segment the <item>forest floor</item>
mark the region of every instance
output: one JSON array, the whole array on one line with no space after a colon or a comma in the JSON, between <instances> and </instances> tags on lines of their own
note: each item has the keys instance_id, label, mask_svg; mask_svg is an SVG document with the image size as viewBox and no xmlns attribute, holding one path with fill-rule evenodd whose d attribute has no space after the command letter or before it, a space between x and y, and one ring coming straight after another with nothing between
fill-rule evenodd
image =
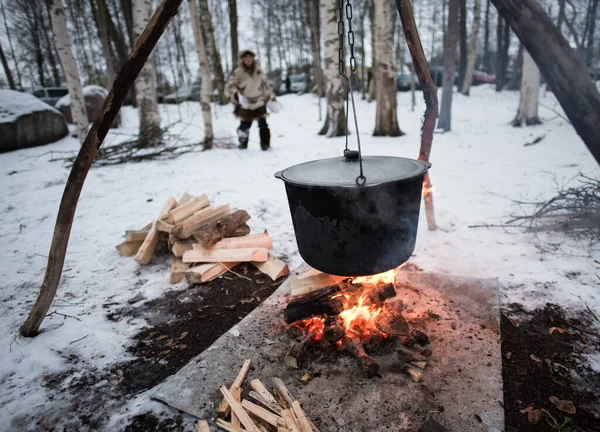
<instances>
[{"instance_id":1,"label":"forest floor","mask_svg":"<svg viewBox=\"0 0 600 432\"><path fill-rule=\"evenodd\" d=\"M301 161L341 155L345 138L327 139L316 134L319 129L317 99L310 95L280 97L284 110L270 116L273 150L264 153L259 148L257 127L253 125L248 151L233 150L236 122L229 107L216 107L215 116L216 149L202 153L200 146L176 158L93 168L88 176L76 214L63 276L56 299L38 337L31 339L14 338L37 295L44 271L56 213L68 172L66 164L55 159L74 155L79 144L70 137L53 144L0 155L0 238L0 277L4 282L0 295L0 423L10 430L192 430L192 420L150 399L151 388L190 360L257 305L246 294L250 288L262 300L277 287L246 267L253 285L244 279L221 279L206 287L188 288L186 283L168 285L168 260L158 255L149 266L140 266L130 258L119 257L115 249L126 229L139 229L155 216L166 199L183 193L208 194L216 204L227 203L250 212L253 231L268 230L274 241L275 253L295 268L300 265L284 187L272 174ZM519 228L469 228L481 224L502 225L513 215L530 210L522 203L550 199L562 186L575 184L578 173L599 178L598 166L563 115L552 93L542 91L540 113L543 125L526 128L509 127L519 102L517 92L495 93L490 86L473 88L471 97L454 95L453 132L435 135L431 160L438 231L428 232L423 214L413 262L425 270L483 278L498 277L501 284L506 430L550 430L547 413L536 424L527 423L528 411L544 408L561 424L567 415L580 430L595 430L592 422L598 408L600 361L599 344L600 318L600 250L590 241L577 241L558 232L530 234ZM423 101L411 112L409 93L398 93L398 119L405 136L398 138L372 138L376 104L357 101L364 153L417 157ZM163 126L169 125L168 146L183 146L201 142L203 136L200 104L191 102L160 107ZM137 128L137 112L131 108L123 109L123 127L110 131L107 147L132 139ZM573 401L577 410L574 415L565 414L548 401L551 396ZM176 348L164 354L161 336L182 337ZM552 326L569 332L548 334Z\"/></svg>"}]
</instances>

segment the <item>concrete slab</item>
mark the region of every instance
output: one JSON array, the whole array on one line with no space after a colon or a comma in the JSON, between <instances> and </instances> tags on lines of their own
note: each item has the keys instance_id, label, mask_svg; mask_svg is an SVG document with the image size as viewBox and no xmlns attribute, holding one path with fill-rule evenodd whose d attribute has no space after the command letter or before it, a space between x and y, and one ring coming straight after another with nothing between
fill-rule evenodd
<instances>
[{"instance_id":1,"label":"concrete slab","mask_svg":"<svg viewBox=\"0 0 600 432\"><path fill-rule=\"evenodd\" d=\"M449 431L504 431L504 421L499 328L499 282L495 279L482 280L434 273L400 271L396 279L417 289L398 289L398 298L405 302L407 321L424 319L430 336L433 355L424 374L423 382L415 383L402 373L399 357L395 352L384 356L373 356L381 365L380 377L366 379L354 358L341 357L334 363L320 364L317 358L309 369L320 374L304 385L298 381L304 372L283 366L283 358L290 342L289 337L282 332L281 313L289 293L291 278L259 307L176 374L157 387L152 397L200 418L212 419L221 397L218 387L230 384L246 358L252 359L253 366L247 379L258 378L270 387L272 375L282 378L294 396L301 401L306 412L321 431L368 432L417 431L427 423L439 423Z\"/></svg>"}]
</instances>

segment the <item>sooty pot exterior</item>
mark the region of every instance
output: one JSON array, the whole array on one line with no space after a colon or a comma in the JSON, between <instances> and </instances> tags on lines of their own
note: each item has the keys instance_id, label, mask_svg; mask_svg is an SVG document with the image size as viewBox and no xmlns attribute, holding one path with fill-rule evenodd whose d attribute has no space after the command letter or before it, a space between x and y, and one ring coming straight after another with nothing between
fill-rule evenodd
<instances>
[{"instance_id":1,"label":"sooty pot exterior","mask_svg":"<svg viewBox=\"0 0 600 432\"><path fill-rule=\"evenodd\" d=\"M425 173L408 179L392 181L364 187L318 186L297 184L285 181L292 219L300 255L312 267L329 274L344 276L359 276L376 274L395 268L408 260L415 248L423 180Z\"/></svg>"}]
</instances>

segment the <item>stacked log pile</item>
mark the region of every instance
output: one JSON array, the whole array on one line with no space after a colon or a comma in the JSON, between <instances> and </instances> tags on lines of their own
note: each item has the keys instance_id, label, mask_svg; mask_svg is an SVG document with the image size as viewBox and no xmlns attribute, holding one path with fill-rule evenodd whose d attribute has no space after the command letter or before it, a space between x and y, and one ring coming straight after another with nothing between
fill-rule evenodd
<instances>
[{"instance_id":1,"label":"stacked log pile","mask_svg":"<svg viewBox=\"0 0 600 432\"><path fill-rule=\"evenodd\" d=\"M246 223L251 217L246 211L232 209L227 205L212 207L206 194L195 197L185 193L179 201L171 197L167 201L156 219L140 230L125 231L125 241L116 247L121 256L133 256L136 261L143 265L149 264L157 249L165 245L171 253L170 283L178 283L185 279L191 284L208 282L226 273L242 262L250 262L259 270L276 280L289 274L289 267L270 252L273 246L271 238L267 232L250 235L250 229Z\"/></svg>"}]
</instances>

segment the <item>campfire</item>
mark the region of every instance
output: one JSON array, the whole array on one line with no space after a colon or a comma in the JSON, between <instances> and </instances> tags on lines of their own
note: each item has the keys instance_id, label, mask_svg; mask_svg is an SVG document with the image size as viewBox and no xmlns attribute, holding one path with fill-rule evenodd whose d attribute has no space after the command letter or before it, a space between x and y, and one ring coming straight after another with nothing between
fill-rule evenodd
<instances>
[{"instance_id":1,"label":"campfire","mask_svg":"<svg viewBox=\"0 0 600 432\"><path fill-rule=\"evenodd\" d=\"M404 305L396 296L397 291L407 287L396 281L396 274L404 265L396 269L373 276L350 278L344 278L322 274L299 279L298 283L292 289L292 295L284 311L284 317L287 327L287 332L295 341L285 357L286 366L298 369L305 368L310 362L310 353L319 350L332 350L349 353L355 357L364 373L369 377L378 375L380 366L372 355L383 349L398 349L404 364L404 371L415 381L420 381L431 351L424 347L429 341L427 334L409 324L403 315Z\"/></svg>"}]
</instances>

